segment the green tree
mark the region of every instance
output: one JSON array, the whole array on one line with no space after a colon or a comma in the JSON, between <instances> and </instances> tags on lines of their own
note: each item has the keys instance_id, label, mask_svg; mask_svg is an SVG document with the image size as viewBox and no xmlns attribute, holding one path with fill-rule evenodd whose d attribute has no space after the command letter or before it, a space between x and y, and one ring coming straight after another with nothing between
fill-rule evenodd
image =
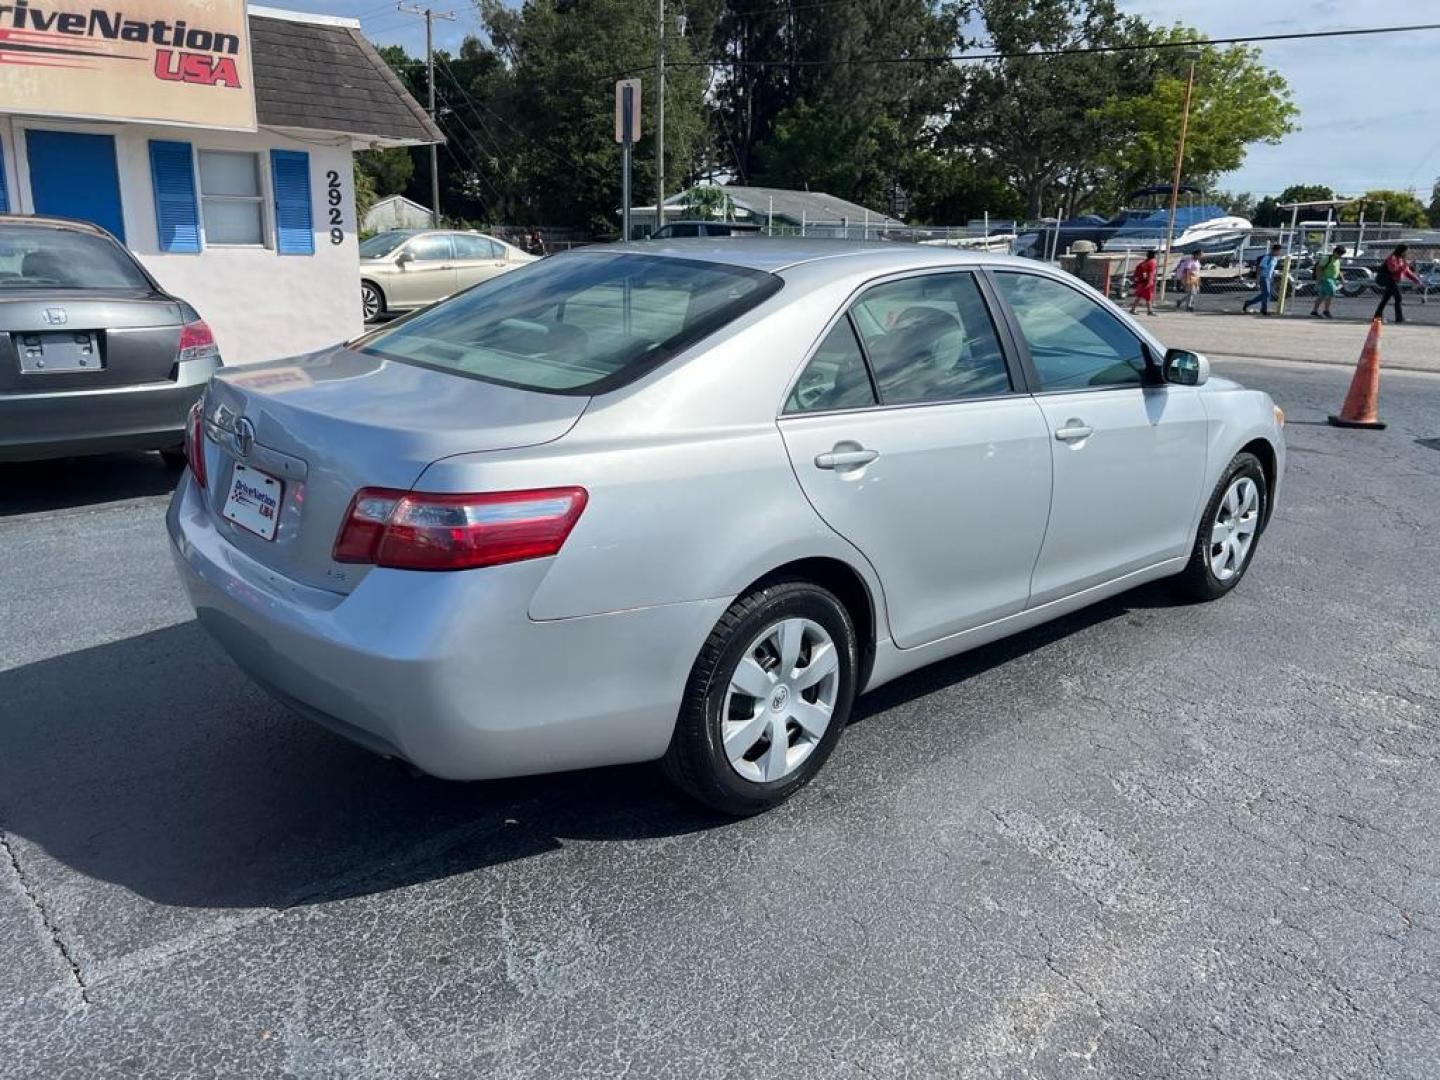
<instances>
[{"instance_id":1,"label":"green tree","mask_svg":"<svg viewBox=\"0 0 1440 1080\"><path fill-rule=\"evenodd\" d=\"M1440 178L1437 178L1432 188L1431 199L1428 209L1429 222L1432 227L1440 228Z\"/></svg>"},{"instance_id":2,"label":"green tree","mask_svg":"<svg viewBox=\"0 0 1440 1080\"><path fill-rule=\"evenodd\" d=\"M1199 46L1181 177L1196 186L1208 187L1217 175L1240 167L1248 147L1256 143L1274 144L1293 129L1297 111L1284 78L1261 63L1259 50L1236 45L1224 48L1206 44ZM1147 55L1154 79L1147 92L1116 96L1094 112L1093 117L1109 132L1100 158L1125 187L1161 182L1173 173L1177 137L1181 126L1189 62L1179 48L1168 48ZM1192 40L1201 35L1189 28L1179 25L1150 33L1156 45Z\"/></svg>"},{"instance_id":3,"label":"green tree","mask_svg":"<svg viewBox=\"0 0 1440 1080\"><path fill-rule=\"evenodd\" d=\"M1347 221L1357 221L1362 208L1367 222L1375 222L1383 218L1387 222L1409 226L1425 226L1429 220L1428 210L1413 191L1378 189L1366 192L1358 201L1342 208L1341 219Z\"/></svg>"},{"instance_id":4,"label":"green tree","mask_svg":"<svg viewBox=\"0 0 1440 1080\"><path fill-rule=\"evenodd\" d=\"M403 193L407 190L414 172L414 164L409 147L395 147L383 149L360 151L355 156L356 166L366 174L375 195L381 197Z\"/></svg>"},{"instance_id":5,"label":"green tree","mask_svg":"<svg viewBox=\"0 0 1440 1080\"><path fill-rule=\"evenodd\" d=\"M958 73L947 63L879 64L864 62L874 57L939 57L953 50L959 37L959 18L953 6L938 0L830 0L826 3L757 4L755 0L726 0L713 33L714 52L732 63L719 65L713 120L723 164L740 182L825 191L878 209L887 206L895 189L912 187L926 157L934 153L935 121L958 89Z\"/></svg>"},{"instance_id":6,"label":"green tree","mask_svg":"<svg viewBox=\"0 0 1440 1080\"><path fill-rule=\"evenodd\" d=\"M649 80L658 39L653 0L528 0L514 9L497 0L479 0L479 8L498 67L477 77L491 115L486 117L497 146L504 146L509 174L504 181L515 200L515 213L537 222L586 226L599 231L613 231L620 202L620 151L613 139L613 82L624 74L638 75L644 80L642 134L634 155L633 196L638 203L651 201L654 188L653 86ZM666 190L673 191L694 176L708 139L704 106L706 71L696 60L694 41L705 16L677 3L667 5L666 51L668 62L666 94ZM510 133L500 138L501 125Z\"/></svg>"},{"instance_id":7,"label":"green tree","mask_svg":"<svg viewBox=\"0 0 1440 1080\"><path fill-rule=\"evenodd\" d=\"M974 0L971 13L983 23L988 46L1006 58L966 68L964 89L952 107L942 144L980 169L1006 177L1024 201L1029 217L1058 209L1069 215L1083 208L1088 194L1103 182L1103 149L1113 141L1114 116L1106 111L1107 104L1147 93L1151 83L1148 57L1133 52L1024 55L1039 50L1081 49L1108 46L1134 47L1149 40L1150 28L1141 18L1123 15L1112 0Z\"/></svg>"}]
</instances>

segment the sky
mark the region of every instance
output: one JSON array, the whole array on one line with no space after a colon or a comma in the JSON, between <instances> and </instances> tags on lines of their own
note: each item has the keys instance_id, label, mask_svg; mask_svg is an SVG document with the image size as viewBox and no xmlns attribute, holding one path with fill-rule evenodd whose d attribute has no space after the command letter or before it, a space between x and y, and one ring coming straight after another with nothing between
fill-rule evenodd
<instances>
[{"instance_id":1,"label":"sky","mask_svg":"<svg viewBox=\"0 0 1440 1080\"><path fill-rule=\"evenodd\" d=\"M1376 188L1417 189L1425 202L1440 171L1440 85L1433 77L1440 52L1440 30L1417 33L1262 44L1263 61L1286 78L1299 108L1298 129L1277 145L1252 147L1242 168L1220 179L1222 189L1273 195L1292 183L1323 183L1346 195ZM1440 0L1203 0L1119 0L1120 8L1158 24L1184 22L1213 38L1440 21ZM403 44L412 55L424 55L424 19L398 12L393 0L270 0L277 6L359 18L368 37L381 44ZM456 49L465 34L479 32L478 8L469 0L457 0L446 9L456 13L455 22L435 22L437 48Z\"/></svg>"}]
</instances>

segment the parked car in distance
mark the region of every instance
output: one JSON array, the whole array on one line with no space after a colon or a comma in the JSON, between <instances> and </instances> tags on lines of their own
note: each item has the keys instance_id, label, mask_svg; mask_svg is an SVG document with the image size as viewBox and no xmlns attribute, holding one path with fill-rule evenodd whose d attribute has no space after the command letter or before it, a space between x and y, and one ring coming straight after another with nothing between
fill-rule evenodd
<instances>
[{"instance_id":1,"label":"parked car in distance","mask_svg":"<svg viewBox=\"0 0 1440 1080\"><path fill-rule=\"evenodd\" d=\"M211 330L188 303L164 291L130 253L105 230L85 222L34 216L0 215L0 460L30 460L122 450L154 450L181 466L187 414L222 361Z\"/></svg>"},{"instance_id":2,"label":"parked car in distance","mask_svg":"<svg viewBox=\"0 0 1440 1080\"><path fill-rule=\"evenodd\" d=\"M690 240L593 248L554 256L329 351L215 377L196 413L191 467L166 517L178 569L200 620L246 671L296 711L361 744L445 778L479 779L658 759L680 787L711 806L739 815L772 807L814 777L841 737L856 695L922 666L1065 614L1153 579L1174 576L1191 597L1220 598L1243 578L1271 514L1284 472L1283 416L1267 395L1211 375L1203 356L1170 349L1075 277L1029 260L912 245L764 239L730 246Z\"/></svg>"},{"instance_id":3,"label":"parked car in distance","mask_svg":"<svg viewBox=\"0 0 1440 1080\"><path fill-rule=\"evenodd\" d=\"M762 226L754 223L697 220L693 221L677 221L666 224L651 234L649 240L663 240L683 238L743 236L759 235Z\"/></svg>"},{"instance_id":4,"label":"parked car in distance","mask_svg":"<svg viewBox=\"0 0 1440 1080\"><path fill-rule=\"evenodd\" d=\"M413 310L533 261L537 258L502 240L476 232L449 230L393 230L379 233L362 241L359 246L362 308L366 322L375 321L386 314Z\"/></svg>"}]
</instances>

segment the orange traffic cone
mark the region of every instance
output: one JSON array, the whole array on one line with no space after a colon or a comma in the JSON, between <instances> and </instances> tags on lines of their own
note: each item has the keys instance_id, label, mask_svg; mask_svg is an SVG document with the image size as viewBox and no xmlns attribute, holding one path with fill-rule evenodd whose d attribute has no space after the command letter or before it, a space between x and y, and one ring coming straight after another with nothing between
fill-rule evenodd
<instances>
[{"instance_id":1,"label":"orange traffic cone","mask_svg":"<svg viewBox=\"0 0 1440 1080\"><path fill-rule=\"evenodd\" d=\"M1373 320L1340 414L1328 416L1329 423L1335 426L1350 428L1384 429L1387 425L1378 419L1378 397L1380 374L1380 357L1379 348L1382 320L1378 317Z\"/></svg>"}]
</instances>

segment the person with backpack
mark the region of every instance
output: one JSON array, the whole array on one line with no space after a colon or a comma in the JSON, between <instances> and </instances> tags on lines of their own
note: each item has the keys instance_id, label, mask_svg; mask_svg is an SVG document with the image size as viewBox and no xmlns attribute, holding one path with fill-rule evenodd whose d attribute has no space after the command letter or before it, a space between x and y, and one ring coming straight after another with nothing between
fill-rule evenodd
<instances>
[{"instance_id":1,"label":"person with backpack","mask_svg":"<svg viewBox=\"0 0 1440 1080\"><path fill-rule=\"evenodd\" d=\"M1267 254L1259 259L1257 266L1257 293L1242 304L1242 311L1248 313L1251 307L1259 303L1261 316L1269 316L1269 303L1272 296L1272 282L1279 256L1283 249L1281 244L1276 243L1271 245Z\"/></svg>"},{"instance_id":2,"label":"person with backpack","mask_svg":"<svg viewBox=\"0 0 1440 1080\"><path fill-rule=\"evenodd\" d=\"M1420 279L1409 265L1405 257L1408 251L1408 245L1400 244L1391 253L1377 271L1376 282L1383 290L1380 302L1373 318L1382 319L1387 304L1393 297L1395 312L1395 320L1396 324L1405 322L1402 309L1401 282L1406 278L1419 285Z\"/></svg>"},{"instance_id":3,"label":"person with backpack","mask_svg":"<svg viewBox=\"0 0 1440 1080\"><path fill-rule=\"evenodd\" d=\"M1134 294L1130 310L1131 315L1136 314L1139 303L1143 300L1148 314L1154 316L1153 303L1157 274L1156 249L1148 249L1144 259L1135 268L1132 273L1132 285Z\"/></svg>"},{"instance_id":4,"label":"person with backpack","mask_svg":"<svg viewBox=\"0 0 1440 1080\"><path fill-rule=\"evenodd\" d=\"M1177 310L1182 307L1191 312L1195 311L1195 303L1200 289L1201 251L1185 254L1176 267L1174 275L1180 295L1176 301Z\"/></svg>"},{"instance_id":5,"label":"person with backpack","mask_svg":"<svg viewBox=\"0 0 1440 1080\"><path fill-rule=\"evenodd\" d=\"M1342 245L1334 248L1332 252L1321 257L1314 267L1314 276L1317 286L1317 297L1309 315L1314 318L1333 318L1331 306L1340 282L1340 262L1347 249Z\"/></svg>"}]
</instances>

